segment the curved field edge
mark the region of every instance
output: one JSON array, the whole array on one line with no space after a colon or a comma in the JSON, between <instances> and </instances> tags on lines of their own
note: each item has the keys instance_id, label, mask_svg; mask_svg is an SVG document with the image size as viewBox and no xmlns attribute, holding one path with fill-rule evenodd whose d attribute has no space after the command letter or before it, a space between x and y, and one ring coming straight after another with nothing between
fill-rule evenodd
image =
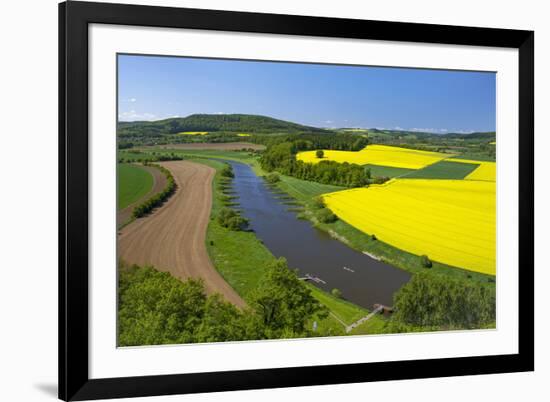
<instances>
[{"instance_id":1,"label":"curved field edge","mask_svg":"<svg viewBox=\"0 0 550 402\"><path fill-rule=\"evenodd\" d=\"M232 231L221 226L217 220L218 213L226 204L226 196L220 186L223 182L223 189L228 185L219 172L226 164L217 160L195 158L194 162L201 163L215 168L217 172L213 181L213 195L211 215L206 237L206 243L207 251L214 266L231 287L246 301L248 296L257 285L264 272L262 268L276 259L273 255L256 236L253 232L243 231ZM346 335L341 320L348 325L365 315L369 314L369 311L344 300L336 298L310 284L306 284L315 298L333 313L326 318L317 323L317 336ZM369 334L368 330L363 329L363 334ZM381 317L376 316L376 320L385 320ZM366 326L366 322L359 327Z\"/></svg>"},{"instance_id":2,"label":"curved field edge","mask_svg":"<svg viewBox=\"0 0 550 402\"><path fill-rule=\"evenodd\" d=\"M121 210L129 206L142 198L153 188L154 180L153 176L141 166L127 163L117 164L117 181L118 185L117 198L117 210Z\"/></svg>"},{"instance_id":3,"label":"curved field edge","mask_svg":"<svg viewBox=\"0 0 550 402\"><path fill-rule=\"evenodd\" d=\"M137 202L133 206L128 218L124 218L120 223L117 216L117 227L119 230L132 222L136 219L151 213L156 209L164 204L174 193L177 187L170 171L162 166L155 164L149 164L145 167L152 169L156 169L165 179L165 186L152 193L148 192L139 203Z\"/></svg>"},{"instance_id":4,"label":"curved field edge","mask_svg":"<svg viewBox=\"0 0 550 402\"><path fill-rule=\"evenodd\" d=\"M315 215L316 208L314 204L314 197L326 193L344 189L340 187L311 182L280 174L280 181L272 185L286 193L300 203L303 209L300 217L310 220L313 225L358 251L364 251L377 257L389 264L414 274L425 271L419 256L406 252L379 240L374 240L369 236L340 219L333 223L323 223L318 220ZM239 151L196 151L191 153L183 150L168 150L156 149L156 151L174 152L179 155L199 161L200 157L216 159L225 159L248 164L259 177L267 174L260 166L258 159L251 153ZM495 286L495 276L469 271L456 267L436 262L434 262L430 272L437 275L443 275L486 283L489 286ZM311 183L316 185L317 191L305 190L312 188ZM147 157L144 152L143 157ZM329 190L325 191L328 186Z\"/></svg>"},{"instance_id":5,"label":"curved field edge","mask_svg":"<svg viewBox=\"0 0 550 402\"><path fill-rule=\"evenodd\" d=\"M474 271L491 275L495 274L496 213L495 200L495 182L463 180L407 179L393 179L381 185L372 185L368 188L360 188L326 194L322 196L325 203L338 217L368 235L376 234L377 238L416 255L426 254L432 260Z\"/></svg>"}]
</instances>

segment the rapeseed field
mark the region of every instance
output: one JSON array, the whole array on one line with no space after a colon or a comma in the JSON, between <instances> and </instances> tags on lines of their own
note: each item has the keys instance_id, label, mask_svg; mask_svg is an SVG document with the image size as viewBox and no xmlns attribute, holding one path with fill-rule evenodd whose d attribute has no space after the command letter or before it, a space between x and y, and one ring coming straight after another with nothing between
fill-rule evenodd
<instances>
[{"instance_id":1,"label":"rapeseed field","mask_svg":"<svg viewBox=\"0 0 550 402\"><path fill-rule=\"evenodd\" d=\"M393 179L384 184L326 194L322 196L327 207L333 211L339 218L367 234L373 234L380 240L398 248L417 255L426 255L432 260L473 271L495 275L496 241L496 183L489 181L457 180Z\"/></svg>"},{"instance_id":2,"label":"rapeseed field","mask_svg":"<svg viewBox=\"0 0 550 402\"><path fill-rule=\"evenodd\" d=\"M477 168L463 179L467 180L496 181L496 162L490 162L480 161L461 159L448 159L448 161L463 163L472 164L480 164Z\"/></svg>"},{"instance_id":3,"label":"rapeseed field","mask_svg":"<svg viewBox=\"0 0 550 402\"><path fill-rule=\"evenodd\" d=\"M306 162L313 163L317 163L323 160L330 160L342 163L345 162L363 165L367 164L409 169L420 169L426 166L437 162L450 156L449 154L425 151L382 145L370 145L360 151L346 151L324 150L324 158L317 158L316 151L308 151L297 153L297 159Z\"/></svg>"}]
</instances>

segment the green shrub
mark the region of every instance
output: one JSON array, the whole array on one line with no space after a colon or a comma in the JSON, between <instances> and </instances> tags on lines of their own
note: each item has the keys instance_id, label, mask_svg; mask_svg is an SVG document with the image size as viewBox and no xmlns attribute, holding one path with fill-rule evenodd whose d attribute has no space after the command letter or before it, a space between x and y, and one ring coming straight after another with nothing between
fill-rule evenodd
<instances>
[{"instance_id":1,"label":"green shrub","mask_svg":"<svg viewBox=\"0 0 550 402\"><path fill-rule=\"evenodd\" d=\"M432 262L428 257L427 255L422 255L421 258L421 265L425 268L431 268L432 266Z\"/></svg>"},{"instance_id":2,"label":"green shrub","mask_svg":"<svg viewBox=\"0 0 550 402\"><path fill-rule=\"evenodd\" d=\"M221 171L221 175L224 177L233 178L234 176L233 170L231 165L227 164L226 165Z\"/></svg>"},{"instance_id":3,"label":"green shrub","mask_svg":"<svg viewBox=\"0 0 550 402\"><path fill-rule=\"evenodd\" d=\"M316 157L320 159L324 157L324 153L323 150L317 150L316 153Z\"/></svg>"},{"instance_id":4,"label":"green shrub","mask_svg":"<svg viewBox=\"0 0 550 402\"><path fill-rule=\"evenodd\" d=\"M335 297L338 298L342 298L343 295L342 294L341 290L340 290L336 288L335 288L331 290L331 294Z\"/></svg>"},{"instance_id":5,"label":"green shrub","mask_svg":"<svg viewBox=\"0 0 550 402\"><path fill-rule=\"evenodd\" d=\"M317 216L320 222L325 223L331 223L335 222L338 218L333 212L326 208L323 208L318 211Z\"/></svg>"},{"instance_id":6,"label":"green shrub","mask_svg":"<svg viewBox=\"0 0 550 402\"><path fill-rule=\"evenodd\" d=\"M318 196L313 199L313 206L316 208L321 209L319 208L324 208L325 206L324 202L321 196Z\"/></svg>"},{"instance_id":7,"label":"green shrub","mask_svg":"<svg viewBox=\"0 0 550 402\"><path fill-rule=\"evenodd\" d=\"M269 174L265 176L265 180L269 183L272 184L276 183L280 181L280 175L274 172L273 173L269 173Z\"/></svg>"},{"instance_id":8,"label":"green shrub","mask_svg":"<svg viewBox=\"0 0 550 402\"><path fill-rule=\"evenodd\" d=\"M394 295L394 318L405 324L426 327L435 326L449 329L456 328L464 328L469 329L482 327L495 321L496 317L495 302L496 302L495 287L476 282L457 279L447 276L436 275L426 272L421 272L413 276L411 280Z\"/></svg>"},{"instance_id":9,"label":"green shrub","mask_svg":"<svg viewBox=\"0 0 550 402\"><path fill-rule=\"evenodd\" d=\"M169 170L159 165L149 164L149 166L152 166L158 169L166 176L167 180L167 184L165 188L161 192L156 194L139 205L134 208L132 215L135 219L143 216L151 212L155 208L160 206L174 193L177 187L173 177Z\"/></svg>"},{"instance_id":10,"label":"green shrub","mask_svg":"<svg viewBox=\"0 0 550 402\"><path fill-rule=\"evenodd\" d=\"M234 231L238 231L243 230L247 227L249 222L246 218L242 217L234 210L230 208L222 208L218 215L218 221L220 225Z\"/></svg>"}]
</instances>

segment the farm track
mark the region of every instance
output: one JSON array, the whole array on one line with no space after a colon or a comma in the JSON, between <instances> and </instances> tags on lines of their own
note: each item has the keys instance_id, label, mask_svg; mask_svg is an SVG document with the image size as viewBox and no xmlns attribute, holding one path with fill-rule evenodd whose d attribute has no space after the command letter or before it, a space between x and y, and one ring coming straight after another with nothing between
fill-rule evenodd
<instances>
[{"instance_id":1,"label":"farm track","mask_svg":"<svg viewBox=\"0 0 550 402\"><path fill-rule=\"evenodd\" d=\"M117 227L118 227L127 222L131 218L133 209L141 203L148 199L154 195L161 192L165 188L167 184L167 180L164 174L158 169L150 166L146 166L140 165L140 167L149 172L153 177L153 185L150 191L142 197L133 203L129 205L125 208L117 212Z\"/></svg>"},{"instance_id":2,"label":"farm track","mask_svg":"<svg viewBox=\"0 0 550 402\"><path fill-rule=\"evenodd\" d=\"M140 218L119 231L118 242L118 257L130 264L151 265L160 270L165 271L182 280L190 278L199 278L203 279L207 293L220 293L230 302L239 307L244 307L245 303L235 291L223 278L211 263L205 245L206 232L209 221L212 202L212 181L216 170L208 166L186 161L171 161L158 164L170 170L178 187L177 191L162 207L146 217Z\"/></svg>"},{"instance_id":3,"label":"farm track","mask_svg":"<svg viewBox=\"0 0 550 402\"><path fill-rule=\"evenodd\" d=\"M266 148L264 145L245 142L231 142L229 143L196 143L176 144L164 145L159 148L168 149L195 150L227 150L232 151L244 149L264 150ZM144 146L140 149L146 149L151 147Z\"/></svg>"}]
</instances>

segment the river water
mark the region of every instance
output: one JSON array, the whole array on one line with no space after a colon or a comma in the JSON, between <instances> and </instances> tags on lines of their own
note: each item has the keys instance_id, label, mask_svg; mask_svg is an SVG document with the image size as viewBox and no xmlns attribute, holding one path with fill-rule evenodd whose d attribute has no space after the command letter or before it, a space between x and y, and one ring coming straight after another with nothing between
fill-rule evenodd
<instances>
[{"instance_id":1,"label":"river water","mask_svg":"<svg viewBox=\"0 0 550 402\"><path fill-rule=\"evenodd\" d=\"M280 197L267 186L263 179L257 176L248 165L242 163L226 161L232 165L235 175L233 186L242 215L250 219L250 226L268 249L277 257L285 257L290 268L298 269L300 278L309 275L318 278L323 282L310 282L326 291L330 291L335 288L340 289L345 299L371 310L374 304L379 303L391 306L394 293L411 278L409 273L374 259L349 247L322 231L313 227L309 221L297 219L295 212L288 211L289 206L284 204Z\"/></svg>"}]
</instances>

